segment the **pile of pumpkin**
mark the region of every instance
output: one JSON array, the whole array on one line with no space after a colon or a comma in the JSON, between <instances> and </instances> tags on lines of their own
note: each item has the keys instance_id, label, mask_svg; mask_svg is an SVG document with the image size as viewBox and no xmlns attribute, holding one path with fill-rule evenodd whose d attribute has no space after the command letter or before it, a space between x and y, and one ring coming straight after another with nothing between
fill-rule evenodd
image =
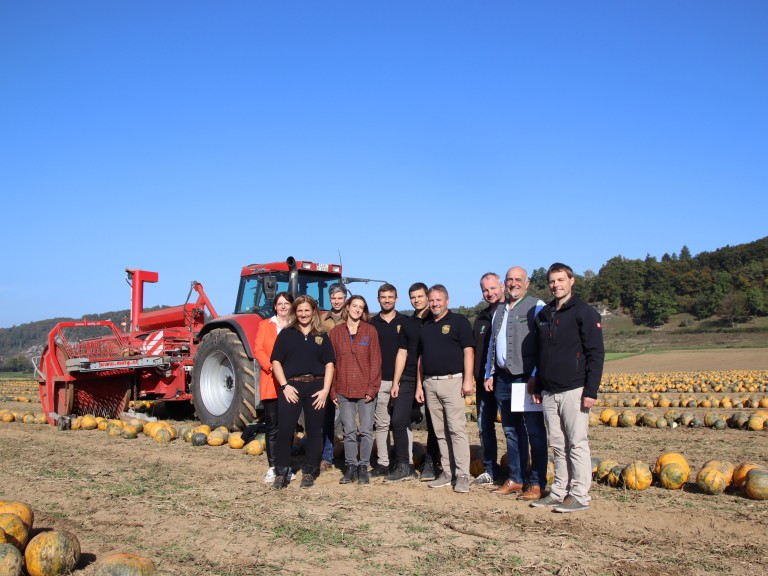
<instances>
[{"instance_id":1,"label":"pile of pumpkin","mask_svg":"<svg viewBox=\"0 0 768 576\"><path fill-rule=\"evenodd\" d=\"M31 411L27 411L21 412L17 411L13 411L6 409L2 409L0 412L0 422L10 423L15 422L41 424L46 424L48 423L47 419L43 413L35 413Z\"/></svg>"},{"instance_id":2,"label":"pile of pumpkin","mask_svg":"<svg viewBox=\"0 0 768 576\"><path fill-rule=\"evenodd\" d=\"M109 436L127 439L136 439L140 433L153 439L158 443L168 443L180 438L194 446L221 446L226 444L233 449L243 449L247 455L261 455L265 449L265 441L264 434L259 434L246 444L240 431L230 433L228 429L222 426L212 430L208 425L183 424L177 428L165 420L151 421L135 418L126 421L118 419L108 419L88 414L71 419L70 424L71 430L91 430L95 429L106 431ZM298 442L302 436L299 432L296 441Z\"/></svg>"},{"instance_id":3,"label":"pile of pumpkin","mask_svg":"<svg viewBox=\"0 0 768 576\"><path fill-rule=\"evenodd\" d=\"M18 501L0 501L0 576L20 576L25 569L28 576L57 576L69 574L76 568L80 560L81 552L80 542L75 535L67 531L51 529L33 529L34 515L32 508L26 503ZM99 559L95 566L94 576L157 576L161 574L152 560L137 555L124 553L114 553Z\"/></svg>"},{"instance_id":4,"label":"pile of pumpkin","mask_svg":"<svg viewBox=\"0 0 768 576\"><path fill-rule=\"evenodd\" d=\"M768 431L768 410L761 409L751 413L739 411L727 416L713 412L708 412L702 417L688 411L681 412L675 409L669 409L660 416L650 411L642 411L636 412L629 409L618 411L612 408L606 408L599 412L590 412L590 426L602 425L614 427L623 427L644 426L652 428L675 428L679 426L684 427L698 428L705 427L721 430L728 428L755 431Z\"/></svg>"},{"instance_id":5,"label":"pile of pumpkin","mask_svg":"<svg viewBox=\"0 0 768 576\"><path fill-rule=\"evenodd\" d=\"M666 408L670 407L677 408L681 407L692 408L768 408L768 397L761 394L754 394L731 397L728 393L718 396L710 394L704 397L697 397L681 394L674 398L657 393L646 396L619 397L611 394L598 398L597 405L615 407L632 407L651 408L655 407Z\"/></svg>"},{"instance_id":6,"label":"pile of pumpkin","mask_svg":"<svg viewBox=\"0 0 768 576\"><path fill-rule=\"evenodd\" d=\"M0 380L0 401L9 402L19 402L26 403L36 401L38 384L33 380L23 380L19 381L9 380Z\"/></svg>"},{"instance_id":7,"label":"pile of pumpkin","mask_svg":"<svg viewBox=\"0 0 768 576\"><path fill-rule=\"evenodd\" d=\"M688 371L611 374L603 375L599 391L603 393L613 392L626 393L640 393L677 391L687 393L725 392L742 393L768 392L768 370L730 370L726 371Z\"/></svg>"},{"instance_id":8,"label":"pile of pumpkin","mask_svg":"<svg viewBox=\"0 0 768 576\"><path fill-rule=\"evenodd\" d=\"M644 490L651 486L655 479L662 488L673 490L682 489L688 482L690 475L690 465L681 453L668 452L661 455L657 460L653 469L644 461L637 461L625 466L611 459L592 458L593 476L595 480L616 487L624 487L630 490ZM748 498L756 500L768 500L768 468L752 462L744 462L736 466L727 461L711 460L704 464L695 479L695 484L702 493L714 495L723 493L728 487L743 492Z\"/></svg>"}]
</instances>

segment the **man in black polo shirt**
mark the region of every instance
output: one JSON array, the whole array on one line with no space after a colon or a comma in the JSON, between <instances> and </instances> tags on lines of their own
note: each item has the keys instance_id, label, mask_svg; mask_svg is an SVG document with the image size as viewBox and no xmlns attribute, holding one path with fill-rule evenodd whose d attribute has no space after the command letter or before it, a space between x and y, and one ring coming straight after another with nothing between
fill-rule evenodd
<instances>
[{"instance_id":1,"label":"man in black polo shirt","mask_svg":"<svg viewBox=\"0 0 768 576\"><path fill-rule=\"evenodd\" d=\"M417 387L417 398L426 400L440 449L443 473L428 485L432 488L450 486L455 476L454 492L469 493L470 485L469 474L470 454L466 425L464 396L473 393L474 341L472 327L466 317L450 312L448 291L444 286L438 284L430 288L428 295L430 308L433 317L422 325L419 346L419 374L422 385Z\"/></svg>"},{"instance_id":2,"label":"man in black polo shirt","mask_svg":"<svg viewBox=\"0 0 768 576\"><path fill-rule=\"evenodd\" d=\"M378 288L378 300L382 311L371 318L370 322L377 331L380 345L382 362L381 385L376 401L374 428L377 453L377 465L370 474L374 476L386 476L390 473L388 446L390 423L390 400L395 368L395 360L398 349L399 335L403 323L408 317L394 309L397 302L397 288L391 284L385 283ZM408 459L410 461L410 433L409 433Z\"/></svg>"}]
</instances>

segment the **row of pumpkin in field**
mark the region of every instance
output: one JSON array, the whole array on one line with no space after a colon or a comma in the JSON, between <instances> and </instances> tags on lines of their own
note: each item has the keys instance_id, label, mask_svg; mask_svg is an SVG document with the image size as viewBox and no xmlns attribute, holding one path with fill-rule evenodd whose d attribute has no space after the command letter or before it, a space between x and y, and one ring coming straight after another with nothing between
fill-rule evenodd
<instances>
[{"instance_id":1,"label":"row of pumpkin in field","mask_svg":"<svg viewBox=\"0 0 768 576\"><path fill-rule=\"evenodd\" d=\"M768 392L768 370L730 370L726 371L688 371L631 373L617 374L604 374L599 389L601 393L617 392L622 393L663 393L671 391L677 391L683 393L697 393L718 392L745 393Z\"/></svg>"},{"instance_id":2,"label":"row of pumpkin in field","mask_svg":"<svg viewBox=\"0 0 768 576\"><path fill-rule=\"evenodd\" d=\"M768 410L761 409L751 413L741 411L737 411L728 416L714 412L708 412L703 415L697 415L690 411L679 411L675 409L669 409L660 416L650 411L635 411L628 409L619 411L612 408L604 408L601 412L594 411L590 412L590 426L596 426L603 425L613 427L626 427L643 426L651 428L671 428L682 427L699 428L706 427L721 430L728 428L755 431L768 431Z\"/></svg>"},{"instance_id":3,"label":"row of pumpkin in field","mask_svg":"<svg viewBox=\"0 0 768 576\"><path fill-rule=\"evenodd\" d=\"M650 408L657 407L666 408L670 407L705 408L768 408L768 397L761 394L742 395L733 397L727 393L717 396L710 394L704 397L698 397L680 394L676 399L659 393L654 393L648 396L621 397L611 394L598 398L597 405L613 407L635 407Z\"/></svg>"},{"instance_id":4,"label":"row of pumpkin in field","mask_svg":"<svg viewBox=\"0 0 768 576\"><path fill-rule=\"evenodd\" d=\"M69 574L78 567L81 556L81 547L78 538L69 531L34 527L34 512L29 504L19 501L0 501L0 576L20 576L25 573L31 576L57 576ZM152 560L137 555L125 553L113 553L98 559L95 565L94 576L157 576L161 574Z\"/></svg>"},{"instance_id":5,"label":"row of pumpkin in field","mask_svg":"<svg viewBox=\"0 0 768 576\"><path fill-rule=\"evenodd\" d=\"M623 465L612 459L592 458L593 476L595 480L616 487L623 487L630 490L644 490L652 485L654 480L663 488L673 490L681 489L688 485L691 471L689 463L681 453L667 452L658 458L653 468L643 461L635 461L628 465ZM693 483L702 493L713 495L720 494L729 489L738 492L743 492L748 498L756 500L768 500L768 468L754 462L744 462L735 467L731 462L720 460L709 460L702 466Z\"/></svg>"}]
</instances>

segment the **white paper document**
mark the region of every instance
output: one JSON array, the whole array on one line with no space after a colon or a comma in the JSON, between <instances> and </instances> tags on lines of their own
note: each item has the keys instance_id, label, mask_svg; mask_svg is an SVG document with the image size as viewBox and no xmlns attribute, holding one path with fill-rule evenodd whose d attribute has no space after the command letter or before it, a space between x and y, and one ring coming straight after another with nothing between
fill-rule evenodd
<instances>
[{"instance_id":1,"label":"white paper document","mask_svg":"<svg viewBox=\"0 0 768 576\"><path fill-rule=\"evenodd\" d=\"M543 409L542 404L535 404L532 399L532 395L527 392L527 383L522 382L520 383L513 383L511 386L511 412L541 412Z\"/></svg>"}]
</instances>

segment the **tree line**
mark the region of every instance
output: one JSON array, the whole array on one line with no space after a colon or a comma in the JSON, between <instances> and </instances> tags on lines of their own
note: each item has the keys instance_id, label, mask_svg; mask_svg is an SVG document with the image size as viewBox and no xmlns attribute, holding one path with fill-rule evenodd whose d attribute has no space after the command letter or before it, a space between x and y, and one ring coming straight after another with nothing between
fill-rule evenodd
<instances>
[{"instance_id":1,"label":"tree line","mask_svg":"<svg viewBox=\"0 0 768 576\"><path fill-rule=\"evenodd\" d=\"M733 327L755 317L768 315L768 237L750 243L726 247L693 256L687 246L683 246L679 253L665 254L659 259L649 254L643 259L629 259L619 255L608 260L597 273L587 269L582 276L577 273L574 293L586 301L624 312L648 326L659 326L667 322L673 314L689 313L699 320L716 316ZM530 292L546 301L552 299L548 287L546 269L542 267L532 271ZM485 305L481 302L474 307L456 310L474 318Z\"/></svg>"},{"instance_id":2,"label":"tree line","mask_svg":"<svg viewBox=\"0 0 768 576\"><path fill-rule=\"evenodd\" d=\"M665 254L658 258L648 255L643 259L629 259L619 255L608 260L597 273L589 270L577 276L574 293L586 301L626 313L649 326L663 325L674 314L689 313L699 320L716 316L731 327L755 317L768 315L768 237L757 241L693 255L686 245L677 253ZM73 319L56 318L0 329L0 371L31 372L30 357L41 353L49 332L58 322ZM546 269L542 267L531 272L530 292L546 301L552 299L548 287ZM86 316L87 319L112 319L117 325L128 316L128 309ZM481 300L475 307L460 307L454 310L473 319L485 305Z\"/></svg>"}]
</instances>

